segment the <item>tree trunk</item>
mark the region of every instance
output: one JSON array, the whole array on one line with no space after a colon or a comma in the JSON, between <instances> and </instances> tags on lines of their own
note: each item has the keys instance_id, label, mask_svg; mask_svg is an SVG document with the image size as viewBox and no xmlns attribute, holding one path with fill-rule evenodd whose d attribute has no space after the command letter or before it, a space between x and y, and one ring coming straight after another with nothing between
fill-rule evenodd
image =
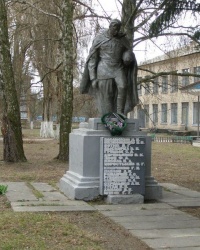
<instances>
[{"instance_id":1,"label":"tree trunk","mask_svg":"<svg viewBox=\"0 0 200 250\"><path fill-rule=\"evenodd\" d=\"M41 124L40 133L40 137L47 138L54 138L55 136L54 130L53 127L53 121L42 121Z\"/></svg>"},{"instance_id":2,"label":"tree trunk","mask_svg":"<svg viewBox=\"0 0 200 250\"><path fill-rule=\"evenodd\" d=\"M60 135L59 154L57 158L64 161L67 161L69 157L69 135L71 131L72 120L73 106L73 49L73 18L74 6L72 0L63 0L62 12L63 16L63 54L64 58L63 59L63 80L62 85L61 102L61 106L60 129Z\"/></svg>"},{"instance_id":3,"label":"tree trunk","mask_svg":"<svg viewBox=\"0 0 200 250\"><path fill-rule=\"evenodd\" d=\"M134 34L133 32L134 24L135 17L134 12L136 5L136 0L123 0L122 9L122 28L126 34L127 37L130 42L131 46L133 44Z\"/></svg>"},{"instance_id":4,"label":"tree trunk","mask_svg":"<svg viewBox=\"0 0 200 250\"><path fill-rule=\"evenodd\" d=\"M0 0L0 79L2 87L3 96L4 104L4 113L3 117L2 128L4 141L4 161L9 162L26 161L26 158L24 154L23 145L21 126L20 113L19 104L16 91L13 71L10 52L10 47L8 35L7 15L6 8L4 0Z\"/></svg>"},{"instance_id":5,"label":"tree trunk","mask_svg":"<svg viewBox=\"0 0 200 250\"><path fill-rule=\"evenodd\" d=\"M40 137L49 138L53 138L55 137L54 133L52 117L52 101L53 101L51 96L50 81L49 77L47 77L44 82L43 86L44 90L43 108L43 120L41 123L40 133Z\"/></svg>"}]
</instances>

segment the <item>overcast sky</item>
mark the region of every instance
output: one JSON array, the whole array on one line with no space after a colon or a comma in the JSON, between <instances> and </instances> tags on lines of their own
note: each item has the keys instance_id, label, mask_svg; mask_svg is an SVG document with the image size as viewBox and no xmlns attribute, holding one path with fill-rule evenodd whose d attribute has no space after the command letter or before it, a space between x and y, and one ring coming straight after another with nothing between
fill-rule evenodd
<instances>
[{"instance_id":1,"label":"overcast sky","mask_svg":"<svg viewBox=\"0 0 200 250\"><path fill-rule=\"evenodd\" d=\"M176 38L167 38L163 37L163 38L154 39L155 44L149 41L148 42L144 42L138 45L134 50L138 62L144 61L155 57L161 55L163 55L167 50L171 50L175 49L177 45ZM121 9L119 4L117 0L95 0L94 2L96 5L96 10L97 8L99 14L105 14L105 11L112 18L116 18L121 19L120 17ZM189 14L184 16L184 19L182 19L181 24L185 23L187 27L190 22L194 22L195 21ZM104 27L107 28L109 24L108 22L104 22ZM160 45L162 45L163 50L159 49ZM196 3L200 3L200 0L196 0Z\"/></svg>"},{"instance_id":2,"label":"overcast sky","mask_svg":"<svg viewBox=\"0 0 200 250\"><path fill-rule=\"evenodd\" d=\"M98 10L98 14L105 14L105 11L112 19L116 18L121 19L120 14L121 16L121 7L118 2L117 0L97 0L95 1L96 5L96 10ZM146 52L147 50L147 44L145 43L142 44L137 46L134 51L137 59L139 61L143 61L150 58L155 57L155 55L163 54L162 53L161 51L159 54L159 51L156 46L155 50L152 49L152 53L148 53L148 57ZM103 24L103 25L106 29L109 25L109 23L105 21Z\"/></svg>"}]
</instances>

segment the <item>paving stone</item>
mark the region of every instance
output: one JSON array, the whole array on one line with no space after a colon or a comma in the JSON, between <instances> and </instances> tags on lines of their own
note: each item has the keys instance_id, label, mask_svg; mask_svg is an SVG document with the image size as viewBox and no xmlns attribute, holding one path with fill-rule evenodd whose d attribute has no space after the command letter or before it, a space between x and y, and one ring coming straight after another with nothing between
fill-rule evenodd
<instances>
[{"instance_id":1,"label":"paving stone","mask_svg":"<svg viewBox=\"0 0 200 250\"><path fill-rule=\"evenodd\" d=\"M57 189L46 183L31 183L32 186L39 191L42 191L40 192L45 191L46 192L57 191Z\"/></svg>"},{"instance_id":2,"label":"paving stone","mask_svg":"<svg viewBox=\"0 0 200 250\"><path fill-rule=\"evenodd\" d=\"M183 195L189 198L200 198L200 193L196 191L188 190L179 190L175 192L182 195Z\"/></svg>"},{"instance_id":3,"label":"paving stone","mask_svg":"<svg viewBox=\"0 0 200 250\"><path fill-rule=\"evenodd\" d=\"M172 215L181 214L185 214L185 213L176 209L152 209L154 210L147 209L143 210L142 209L138 210L126 210L122 212L121 210L113 211L107 211L101 210L101 213L105 215L105 216L114 217L119 216L117 217L132 216L141 216L145 217L159 215Z\"/></svg>"},{"instance_id":4,"label":"paving stone","mask_svg":"<svg viewBox=\"0 0 200 250\"><path fill-rule=\"evenodd\" d=\"M12 202L13 201L36 201L38 200L32 192L33 191L29 188L27 186L24 182L4 182L3 185L8 185L8 191L6 193L7 198Z\"/></svg>"},{"instance_id":5,"label":"paving stone","mask_svg":"<svg viewBox=\"0 0 200 250\"><path fill-rule=\"evenodd\" d=\"M181 207L200 207L200 201L194 200L195 201L190 201L184 200L186 201L176 201L178 202L174 201L168 201L167 203L173 206L174 207L180 208Z\"/></svg>"},{"instance_id":6,"label":"paving stone","mask_svg":"<svg viewBox=\"0 0 200 250\"><path fill-rule=\"evenodd\" d=\"M117 205L100 205L94 206L100 211L118 211L122 210L123 211L140 210L145 210L162 209L170 209L173 207L169 205L164 203L153 203L151 204L139 204L127 205L123 204Z\"/></svg>"},{"instance_id":7,"label":"paving stone","mask_svg":"<svg viewBox=\"0 0 200 250\"><path fill-rule=\"evenodd\" d=\"M178 189L187 189L187 188L180 186L177 185L172 183L160 183L160 185L167 189L171 190Z\"/></svg>"},{"instance_id":8,"label":"paving stone","mask_svg":"<svg viewBox=\"0 0 200 250\"><path fill-rule=\"evenodd\" d=\"M159 229L141 230L130 230L129 232L138 237L142 239L159 238L170 237L174 238L179 237L198 236L200 237L200 228L185 228L181 229Z\"/></svg>"},{"instance_id":9,"label":"paving stone","mask_svg":"<svg viewBox=\"0 0 200 250\"><path fill-rule=\"evenodd\" d=\"M183 187L170 183L162 183L161 185L169 190L171 190L167 192L172 192L186 196L194 198L200 198L200 192L199 192L192 190L191 190L187 188ZM164 191L166 191L165 189Z\"/></svg>"},{"instance_id":10,"label":"paving stone","mask_svg":"<svg viewBox=\"0 0 200 250\"><path fill-rule=\"evenodd\" d=\"M64 206L73 205L71 206L76 205L83 205L87 204L83 201L69 200L69 199L66 201L46 201L42 200L34 201L18 202L11 202L12 206L42 206L46 205L47 206Z\"/></svg>"},{"instance_id":11,"label":"paving stone","mask_svg":"<svg viewBox=\"0 0 200 250\"><path fill-rule=\"evenodd\" d=\"M200 200L200 199L196 198L192 198L184 197L176 196L178 197L170 197L163 199L165 200L160 200L163 202L168 204L182 202L186 201L187 203L192 202L190 203L199 202Z\"/></svg>"},{"instance_id":12,"label":"paving stone","mask_svg":"<svg viewBox=\"0 0 200 250\"><path fill-rule=\"evenodd\" d=\"M79 205L81 206L14 206L13 209L16 212L53 212L70 211L95 211L95 209L91 206L83 205Z\"/></svg>"},{"instance_id":13,"label":"paving stone","mask_svg":"<svg viewBox=\"0 0 200 250\"><path fill-rule=\"evenodd\" d=\"M32 183L33 187L41 192L45 196L39 199L33 194L31 189L23 182L0 182L4 185L8 185L8 190L6 194L7 198L11 202L12 210L20 212L26 212L59 211L90 211L97 210L83 201L77 201L68 199L68 198L49 185L44 183Z\"/></svg>"},{"instance_id":14,"label":"paving stone","mask_svg":"<svg viewBox=\"0 0 200 250\"><path fill-rule=\"evenodd\" d=\"M65 201L69 200L68 198L59 192L55 191L57 192L42 192L43 196L44 194L43 200L48 201Z\"/></svg>"},{"instance_id":15,"label":"paving stone","mask_svg":"<svg viewBox=\"0 0 200 250\"><path fill-rule=\"evenodd\" d=\"M156 248L165 249L168 247L179 247L179 248L183 247L187 247L188 249L188 250L192 249L189 247L198 247L199 249L200 243L200 237L198 236L189 236L187 237L178 237L174 238L170 237L170 238L165 237L167 238L149 239L144 239L144 242L148 244L151 247L155 249Z\"/></svg>"},{"instance_id":16,"label":"paving stone","mask_svg":"<svg viewBox=\"0 0 200 250\"><path fill-rule=\"evenodd\" d=\"M199 195L199 199L196 194L193 193L194 198L193 196L192 198L192 194L191 194L190 198L188 194L189 192L187 190L187 195L184 196L183 193L181 194L176 193L167 191L163 191L163 198L158 201L166 203L174 207L199 207L200 205L200 193Z\"/></svg>"},{"instance_id":17,"label":"paving stone","mask_svg":"<svg viewBox=\"0 0 200 250\"><path fill-rule=\"evenodd\" d=\"M162 192L163 195L161 199L158 200L161 201L165 201L174 199L174 200L178 199L182 199L181 200L185 198L186 197L182 194L180 194L173 192L163 190L163 194Z\"/></svg>"},{"instance_id":18,"label":"paving stone","mask_svg":"<svg viewBox=\"0 0 200 250\"><path fill-rule=\"evenodd\" d=\"M120 223L122 222L124 223L128 222L132 223L139 222L149 223L150 222L156 222L164 224L165 223L169 223L171 220L173 223L174 219L176 222L181 221L192 221L192 220L196 221L197 219L194 217L190 215L181 215L175 214L177 215L165 215L145 216L130 216L112 217L113 220Z\"/></svg>"},{"instance_id":19,"label":"paving stone","mask_svg":"<svg viewBox=\"0 0 200 250\"><path fill-rule=\"evenodd\" d=\"M125 222L121 221L119 224L129 230L134 230L139 229L137 230L148 229L176 229L181 228L179 229L186 228L199 228L200 226L200 220L196 219L192 219L194 220L180 221L173 220L175 221L154 222L141 222L135 221L137 222Z\"/></svg>"}]
</instances>

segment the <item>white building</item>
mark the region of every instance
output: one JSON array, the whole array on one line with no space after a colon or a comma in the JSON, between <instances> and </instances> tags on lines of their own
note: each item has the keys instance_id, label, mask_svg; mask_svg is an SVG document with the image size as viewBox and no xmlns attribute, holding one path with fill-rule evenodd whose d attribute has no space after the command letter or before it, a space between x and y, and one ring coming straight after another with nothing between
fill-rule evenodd
<instances>
[{"instance_id":1,"label":"white building","mask_svg":"<svg viewBox=\"0 0 200 250\"><path fill-rule=\"evenodd\" d=\"M140 119L141 127L150 128L156 128L161 130L192 131L197 131L198 123L198 96L192 95L189 93L183 93L181 88L188 85L200 82L200 77L190 76L165 75L161 72L166 72L189 73L200 74L200 48L193 44L189 46L170 52L165 55L147 61L139 65L138 80L149 76L152 77L153 73L160 74L150 82L142 83L138 90L139 93L140 103L134 110L134 117Z\"/></svg>"}]
</instances>

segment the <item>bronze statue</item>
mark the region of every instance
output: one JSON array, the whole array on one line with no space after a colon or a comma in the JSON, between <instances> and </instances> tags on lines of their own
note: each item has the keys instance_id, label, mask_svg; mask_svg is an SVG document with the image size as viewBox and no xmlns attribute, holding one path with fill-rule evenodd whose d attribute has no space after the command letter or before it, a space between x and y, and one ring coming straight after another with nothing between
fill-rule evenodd
<instances>
[{"instance_id":1,"label":"bronze statue","mask_svg":"<svg viewBox=\"0 0 200 250\"><path fill-rule=\"evenodd\" d=\"M134 53L132 52L131 47L124 33L120 32L121 22L114 18L110 23L109 29L105 30L101 33L97 35L93 42L89 55L86 62L85 68L80 86L80 90L82 94L88 93L95 96L99 113L101 116L107 113L113 112L126 115L138 104L137 81L137 64Z\"/></svg>"}]
</instances>

